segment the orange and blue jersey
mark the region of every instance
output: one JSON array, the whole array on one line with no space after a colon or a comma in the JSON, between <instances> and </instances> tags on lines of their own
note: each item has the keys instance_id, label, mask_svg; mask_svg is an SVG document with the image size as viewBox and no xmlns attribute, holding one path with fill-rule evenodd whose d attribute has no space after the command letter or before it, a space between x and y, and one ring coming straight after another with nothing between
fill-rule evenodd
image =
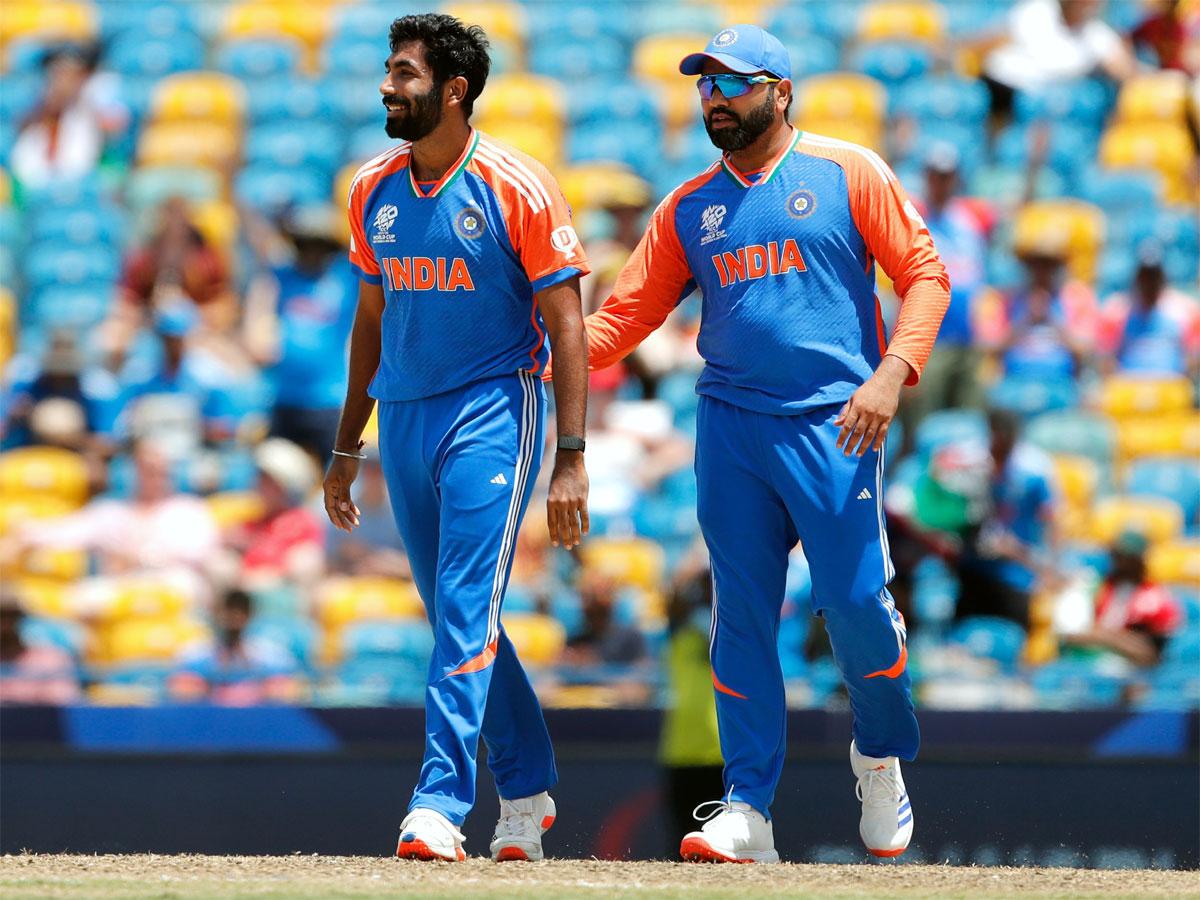
<instances>
[{"instance_id":1,"label":"orange and blue jersey","mask_svg":"<svg viewBox=\"0 0 1200 900\"><path fill-rule=\"evenodd\" d=\"M697 386L698 392L760 413L793 414L845 401L875 370L885 352L900 357L913 368L909 383L915 383L929 355L949 300L949 282L925 224L887 164L870 149L796 130L787 151L760 173L741 173L726 157L670 193L653 214L648 230L619 277L611 297L587 321L590 366L602 370L626 356L696 287L703 296L698 348L706 364ZM875 290L876 262L891 279L903 303L893 335L887 338Z\"/></svg>"},{"instance_id":2,"label":"orange and blue jersey","mask_svg":"<svg viewBox=\"0 0 1200 900\"><path fill-rule=\"evenodd\" d=\"M485 378L522 371L540 373L547 360L545 329L534 295L540 290L590 270L572 224L570 210L551 174L536 160L477 131L472 131L461 156L435 184L418 184L410 165L411 146L405 142L367 162L355 175L349 193L350 261L363 281L383 286L386 304L382 319L380 366L369 388L376 400L408 400L432 396Z\"/></svg>"}]
</instances>

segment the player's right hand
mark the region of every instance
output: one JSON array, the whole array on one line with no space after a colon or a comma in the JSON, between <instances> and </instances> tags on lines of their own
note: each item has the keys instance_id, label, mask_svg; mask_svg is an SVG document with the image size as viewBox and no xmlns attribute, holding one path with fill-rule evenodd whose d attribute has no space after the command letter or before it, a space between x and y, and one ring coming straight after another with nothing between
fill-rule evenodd
<instances>
[{"instance_id":1,"label":"player's right hand","mask_svg":"<svg viewBox=\"0 0 1200 900\"><path fill-rule=\"evenodd\" d=\"M325 509L332 524L340 530L349 532L359 525L360 511L351 498L351 489L359 470L359 460L341 456L334 456L325 476L323 487Z\"/></svg>"}]
</instances>

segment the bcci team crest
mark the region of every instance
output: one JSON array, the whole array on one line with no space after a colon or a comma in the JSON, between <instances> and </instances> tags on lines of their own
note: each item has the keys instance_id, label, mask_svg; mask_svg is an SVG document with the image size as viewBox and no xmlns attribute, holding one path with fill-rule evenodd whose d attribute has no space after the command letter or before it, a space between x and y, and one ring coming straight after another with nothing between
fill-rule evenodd
<instances>
[{"instance_id":1,"label":"bcci team crest","mask_svg":"<svg viewBox=\"0 0 1200 900\"><path fill-rule=\"evenodd\" d=\"M462 237L468 239L475 239L481 236L486 229L486 222L481 212L473 207L465 207L455 218L454 225L456 232Z\"/></svg>"},{"instance_id":2,"label":"bcci team crest","mask_svg":"<svg viewBox=\"0 0 1200 900\"><path fill-rule=\"evenodd\" d=\"M724 48L736 43L738 36L736 30L729 28L721 31L713 37L712 44L715 48Z\"/></svg>"},{"instance_id":3,"label":"bcci team crest","mask_svg":"<svg viewBox=\"0 0 1200 900\"><path fill-rule=\"evenodd\" d=\"M787 200L786 209L789 215L794 218L801 219L807 217L816 209L816 198L812 191L804 188L793 193Z\"/></svg>"},{"instance_id":4,"label":"bcci team crest","mask_svg":"<svg viewBox=\"0 0 1200 900\"><path fill-rule=\"evenodd\" d=\"M371 243L395 243L396 237L390 231L399 213L396 205L388 204L381 207L378 211L374 221L375 232L371 239Z\"/></svg>"},{"instance_id":5,"label":"bcci team crest","mask_svg":"<svg viewBox=\"0 0 1200 900\"><path fill-rule=\"evenodd\" d=\"M726 233L720 228L728 208L722 204L715 204L707 207L701 215L701 228L705 233L699 244L705 245L715 240L725 237Z\"/></svg>"}]
</instances>

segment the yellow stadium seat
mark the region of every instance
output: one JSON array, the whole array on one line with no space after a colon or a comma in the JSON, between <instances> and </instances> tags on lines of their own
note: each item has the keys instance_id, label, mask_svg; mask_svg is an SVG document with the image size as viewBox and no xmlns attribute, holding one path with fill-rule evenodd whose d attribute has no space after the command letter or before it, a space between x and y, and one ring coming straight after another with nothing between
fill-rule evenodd
<instances>
[{"instance_id":1,"label":"yellow stadium seat","mask_svg":"<svg viewBox=\"0 0 1200 900\"><path fill-rule=\"evenodd\" d=\"M613 162L580 163L566 168L560 173L559 183L568 202L576 213L591 209L598 209L614 206L645 206L653 200L650 189L645 181L625 165Z\"/></svg>"},{"instance_id":2,"label":"yellow stadium seat","mask_svg":"<svg viewBox=\"0 0 1200 900\"><path fill-rule=\"evenodd\" d=\"M1095 462L1088 457L1066 454L1054 456L1055 472L1062 497L1067 504L1077 507L1088 507L1092 503L1099 478L1099 471Z\"/></svg>"},{"instance_id":3,"label":"yellow stadium seat","mask_svg":"<svg viewBox=\"0 0 1200 900\"><path fill-rule=\"evenodd\" d=\"M35 0L28 2L8 0L3 6L3 11L0 15L0 45L16 40L61 41L65 40L85 41L95 37L97 29L96 7L91 3L67 2L63 0Z\"/></svg>"},{"instance_id":4,"label":"yellow stadium seat","mask_svg":"<svg viewBox=\"0 0 1200 900\"><path fill-rule=\"evenodd\" d=\"M712 35L696 32L651 35L640 40L634 49L633 62L633 71L636 76L659 82L675 83L681 80L688 84L692 81L679 73L679 63L686 56L707 45ZM694 85L691 92L695 96Z\"/></svg>"},{"instance_id":5,"label":"yellow stadium seat","mask_svg":"<svg viewBox=\"0 0 1200 900\"><path fill-rule=\"evenodd\" d=\"M622 583L642 588L648 591L659 589L663 575L665 562L662 548L657 544L642 538L602 538L587 542L580 548L585 567L604 573Z\"/></svg>"},{"instance_id":6,"label":"yellow stadium seat","mask_svg":"<svg viewBox=\"0 0 1200 900\"><path fill-rule=\"evenodd\" d=\"M863 41L892 40L918 41L933 44L940 42L944 36L945 29L944 12L938 3L916 0L884 0L865 7L861 12L858 25L858 38Z\"/></svg>"},{"instance_id":7,"label":"yellow stadium seat","mask_svg":"<svg viewBox=\"0 0 1200 900\"><path fill-rule=\"evenodd\" d=\"M445 12L456 17L466 24L481 26L487 35L489 42L506 44L520 53L524 51L527 23L524 9L520 4L501 0L489 0L489 2L459 2L447 4L444 8Z\"/></svg>"},{"instance_id":8,"label":"yellow stadium seat","mask_svg":"<svg viewBox=\"0 0 1200 900\"><path fill-rule=\"evenodd\" d=\"M480 120L502 121L513 120L549 125L561 128L565 118L565 98L562 86L556 80L541 76L519 73L514 73L490 78L486 90L477 103L476 110ZM489 129L481 125L484 131Z\"/></svg>"},{"instance_id":9,"label":"yellow stadium seat","mask_svg":"<svg viewBox=\"0 0 1200 900\"><path fill-rule=\"evenodd\" d=\"M228 254L232 252L239 233L240 222L236 209L228 202L217 200L211 200L199 204L192 209L192 221L210 245Z\"/></svg>"},{"instance_id":10,"label":"yellow stadium seat","mask_svg":"<svg viewBox=\"0 0 1200 900\"><path fill-rule=\"evenodd\" d=\"M323 4L312 4L297 0L293 2L262 2L258 0L248 0L229 7L222 30L222 36L226 39L254 37L275 38L282 36L295 38L312 50L320 46L331 30L333 15L330 7Z\"/></svg>"},{"instance_id":11,"label":"yellow stadium seat","mask_svg":"<svg viewBox=\"0 0 1200 900\"><path fill-rule=\"evenodd\" d=\"M63 449L47 447L28 447L8 451L0 455L0 495L7 500L15 500L32 495L43 500L58 500L74 509L80 506L88 497L88 472L83 457L76 453Z\"/></svg>"},{"instance_id":12,"label":"yellow stadium seat","mask_svg":"<svg viewBox=\"0 0 1200 900\"><path fill-rule=\"evenodd\" d=\"M722 22L729 22L755 24L764 27L768 24L772 13L781 5L775 0L708 0L711 4L719 9L720 13L719 17Z\"/></svg>"},{"instance_id":13,"label":"yellow stadium seat","mask_svg":"<svg viewBox=\"0 0 1200 900\"><path fill-rule=\"evenodd\" d=\"M794 114L795 118L805 120L828 120L851 119L881 127L886 115L887 95L884 86L868 76L855 73L831 73L811 77L797 84Z\"/></svg>"},{"instance_id":14,"label":"yellow stadium seat","mask_svg":"<svg viewBox=\"0 0 1200 900\"><path fill-rule=\"evenodd\" d=\"M229 528L248 524L261 518L265 512L261 498L255 492L228 491L214 494L206 499L206 504L211 515L218 528L223 530Z\"/></svg>"},{"instance_id":15,"label":"yellow stadium seat","mask_svg":"<svg viewBox=\"0 0 1200 900\"><path fill-rule=\"evenodd\" d=\"M139 576L115 581L103 597L97 599L97 615L103 622L114 623L131 619L149 619L162 620L179 618L188 608L190 601L189 595L168 581L150 576Z\"/></svg>"},{"instance_id":16,"label":"yellow stadium seat","mask_svg":"<svg viewBox=\"0 0 1200 900\"><path fill-rule=\"evenodd\" d=\"M1105 498L1097 503L1093 512L1091 525L1093 541L1105 545L1111 544L1123 531L1134 531L1143 534L1151 544L1172 540L1183 531L1183 514L1179 506L1172 501L1164 498L1119 495Z\"/></svg>"},{"instance_id":17,"label":"yellow stadium seat","mask_svg":"<svg viewBox=\"0 0 1200 900\"><path fill-rule=\"evenodd\" d=\"M6 287L0 285L0 370L5 369L14 352L16 345L16 304L12 292Z\"/></svg>"},{"instance_id":18,"label":"yellow stadium seat","mask_svg":"<svg viewBox=\"0 0 1200 900\"><path fill-rule=\"evenodd\" d=\"M1073 277L1089 282L1094 279L1099 251L1104 243L1106 225L1104 213L1095 205L1075 200L1049 200L1030 203L1020 209L1013 226L1014 250L1019 254L1026 250L1044 244L1047 238L1064 239L1068 253L1068 268Z\"/></svg>"},{"instance_id":19,"label":"yellow stadium seat","mask_svg":"<svg viewBox=\"0 0 1200 900\"><path fill-rule=\"evenodd\" d=\"M557 170L561 164L563 152L563 141L562 130L557 127L535 122L508 121L501 119L480 119L479 127L497 140L533 157L552 171Z\"/></svg>"},{"instance_id":20,"label":"yellow stadium seat","mask_svg":"<svg viewBox=\"0 0 1200 900\"><path fill-rule=\"evenodd\" d=\"M0 536L4 536L26 522L36 520L53 519L67 514L78 508L76 504L65 501L58 497L33 494L23 494L15 496L0 496Z\"/></svg>"},{"instance_id":21,"label":"yellow stadium seat","mask_svg":"<svg viewBox=\"0 0 1200 900\"><path fill-rule=\"evenodd\" d=\"M318 593L318 616L327 630L336 631L353 622L377 619L412 618L424 616L424 608L414 584L402 580L370 577L335 577L323 582Z\"/></svg>"},{"instance_id":22,"label":"yellow stadium seat","mask_svg":"<svg viewBox=\"0 0 1200 900\"><path fill-rule=\"evenodd\" d=\"M30 615L48 618L70 618L76 613L72 598L72 586L56 578L21 577L13 580L11 585L20 600L23 607Z\"/></svg>"},{"instance_id":23,"label":"yellow stadium seat","mask_svg":"<svg viewBox=\"0 0 1200 900\"><path fill-rule=\"evenodd\" d=\"M1193 538L1173 541L1153 546L1148 554L1147 561L1150 578L1156 582L1200 587L1200 540Z\"/></svg>"},{"instance_id":24,"label":"yellow stadium seat","mask_svg":"<svg viewBox=\"0 0 1200 900\"><path fill-rule=\"evenodd\" d=\"M117 622L99 632L95 653L98 658L92 661L111 663L157 662L163 663L175 661L187 650L210 640L210 630L200 621L182 618L144 619L136 618Z\"/></svg>"},{"instance_id":25,"label":"yellow stadium seat","mask_svg":"<svg viewBox=\"0 0 1200 900\"><path fill-rule=\"evenodd\" d=\"M673 131L700 123L702 115L701 102L693 79L677 76L676 80L666 80L653 83L652 92L664 124ZM720 153L714 149L714 159Z\"/></svg>"},{"instance_id":26,"label":"yellow stadium seat","mask_svg":"<svg viewBox=\"0 0 1200 900\"><path fill-rule=\"evenodd\" d=\"M1159 173L1163 179L1165 201L1173 203L1195 203L1194 191L1189 181L1189 171L1194 155L1194 146L1186 128L1182 123L1142 123L1123 123L1109 128L1100 139L1099 163L1106 168L1134 168L1151 169Z\"/></svg>"},{"instance_id":27,"label":"yellow stadium seat","mask_svg":"<svg viewBox=\"0 0 1200 900\"><path fill-rule=\"evenodd\" d=\"M155 88L151 104L151 117L153 121L180 120L184 121L205 120L234 127L241 125L246 103L245 89L239 81L231 76L213 72L181 73L162 79Z\"/></svg>"},{"instance_id":28,"label":"yellow stadium seat","mask_svg":"<svg viewBox=\"0 0 1200 900\"><path fill-rule=\"evenodd\" d=\"M550 616L534 613L503 615L503 625L523 664L534 666L542 666L554 664L561 654L566 642L566 631L558 620Z\"/></svg>"},{"instance_id":29,"label":"yellow stadium seat","mask_svg":"<svg viewBox=\"0 0 1200 900\"><path fill-rule=\"evenodd\" d=\"M1123 462L1150 456L1184 456L1200 454L1200 414L1189 412L1166 416L1132 417L1122 419L1117 430L1117 454Z\"/></svg>"},{"instance_id":30,"label":"yellow stadium seat","mask_svg":"<svg viewBox=\"0 0 1200 900\"><path fill-rule=\"evenodd\" d=\"M1192 405L1192 385L1187 377L1167 378L1115 376L1106 380L1101 387L1100 408L1110 416L1117 417L1160 415L1186 412Z\"/></svg>"},{"instance_id":31,"label":"yellow stadium seat","mask_svg":"<svg viewBox=\"0 0 1200 900\"><path fill-rule=\"evenodd\" d=\"M879 124L852 118L811 118L805 117L796 119L795 124L806 133L848 141L863 146L882 153L884 141L884 128Z\"/></svg>"},{"instance_id":32,"label":"yellow stadium seat","mask_svg":"<svg viewBox=\"0 0 1200 900\"><path fill-rule=\"evenodd\" d=\"M1185 73L1175 70L1164 70L1139 75L1125 82L1122 86L1118 96L1115 120L1122 123L1166 122L1180 124L1186 121L1188 102L1188 81Z\"/></svg>"},{"instance_id":33,"label":"yellow stadium seat","mask_svg":"<svg viewBox=\"0 0 1200 900\"><path fill-rule=\"evenodd\" d=\"M184 122L180 121L155 124L145 129L139 138L137 156L140 164L149 166L173 164L218 169L228 166L236 160L239 148L239 136L226 125L210 122Z\"/></svg>"},{"instance_id":34,"label":"yellow stadium seat","mask_svg":"<svg viewBox=\"0 0 1200 900\"><path fill-rule=\"evenodd\" d=\"M88 572L89 560L87 552L79 549L47 546L31 549L22 555L13 574L19 576L26 576L64 582L73 582L85 576Z\"/></svg>"}]
</instances>

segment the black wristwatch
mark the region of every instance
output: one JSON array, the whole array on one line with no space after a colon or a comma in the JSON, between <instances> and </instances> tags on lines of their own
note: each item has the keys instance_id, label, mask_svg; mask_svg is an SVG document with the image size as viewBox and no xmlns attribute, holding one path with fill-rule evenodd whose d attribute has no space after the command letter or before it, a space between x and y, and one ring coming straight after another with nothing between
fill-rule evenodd
<instances>
[{"instance_id":1,"label":"black wristwatch","mask_svg":"<svg viewBox=\"0 0 1200 900\"><path fill-rule=\"evenodd\" d=\"M557 440L557 449L583 452L586 446L586 442L584 438L572 436L560 436Z\"/></svg>"}]
</instances>

